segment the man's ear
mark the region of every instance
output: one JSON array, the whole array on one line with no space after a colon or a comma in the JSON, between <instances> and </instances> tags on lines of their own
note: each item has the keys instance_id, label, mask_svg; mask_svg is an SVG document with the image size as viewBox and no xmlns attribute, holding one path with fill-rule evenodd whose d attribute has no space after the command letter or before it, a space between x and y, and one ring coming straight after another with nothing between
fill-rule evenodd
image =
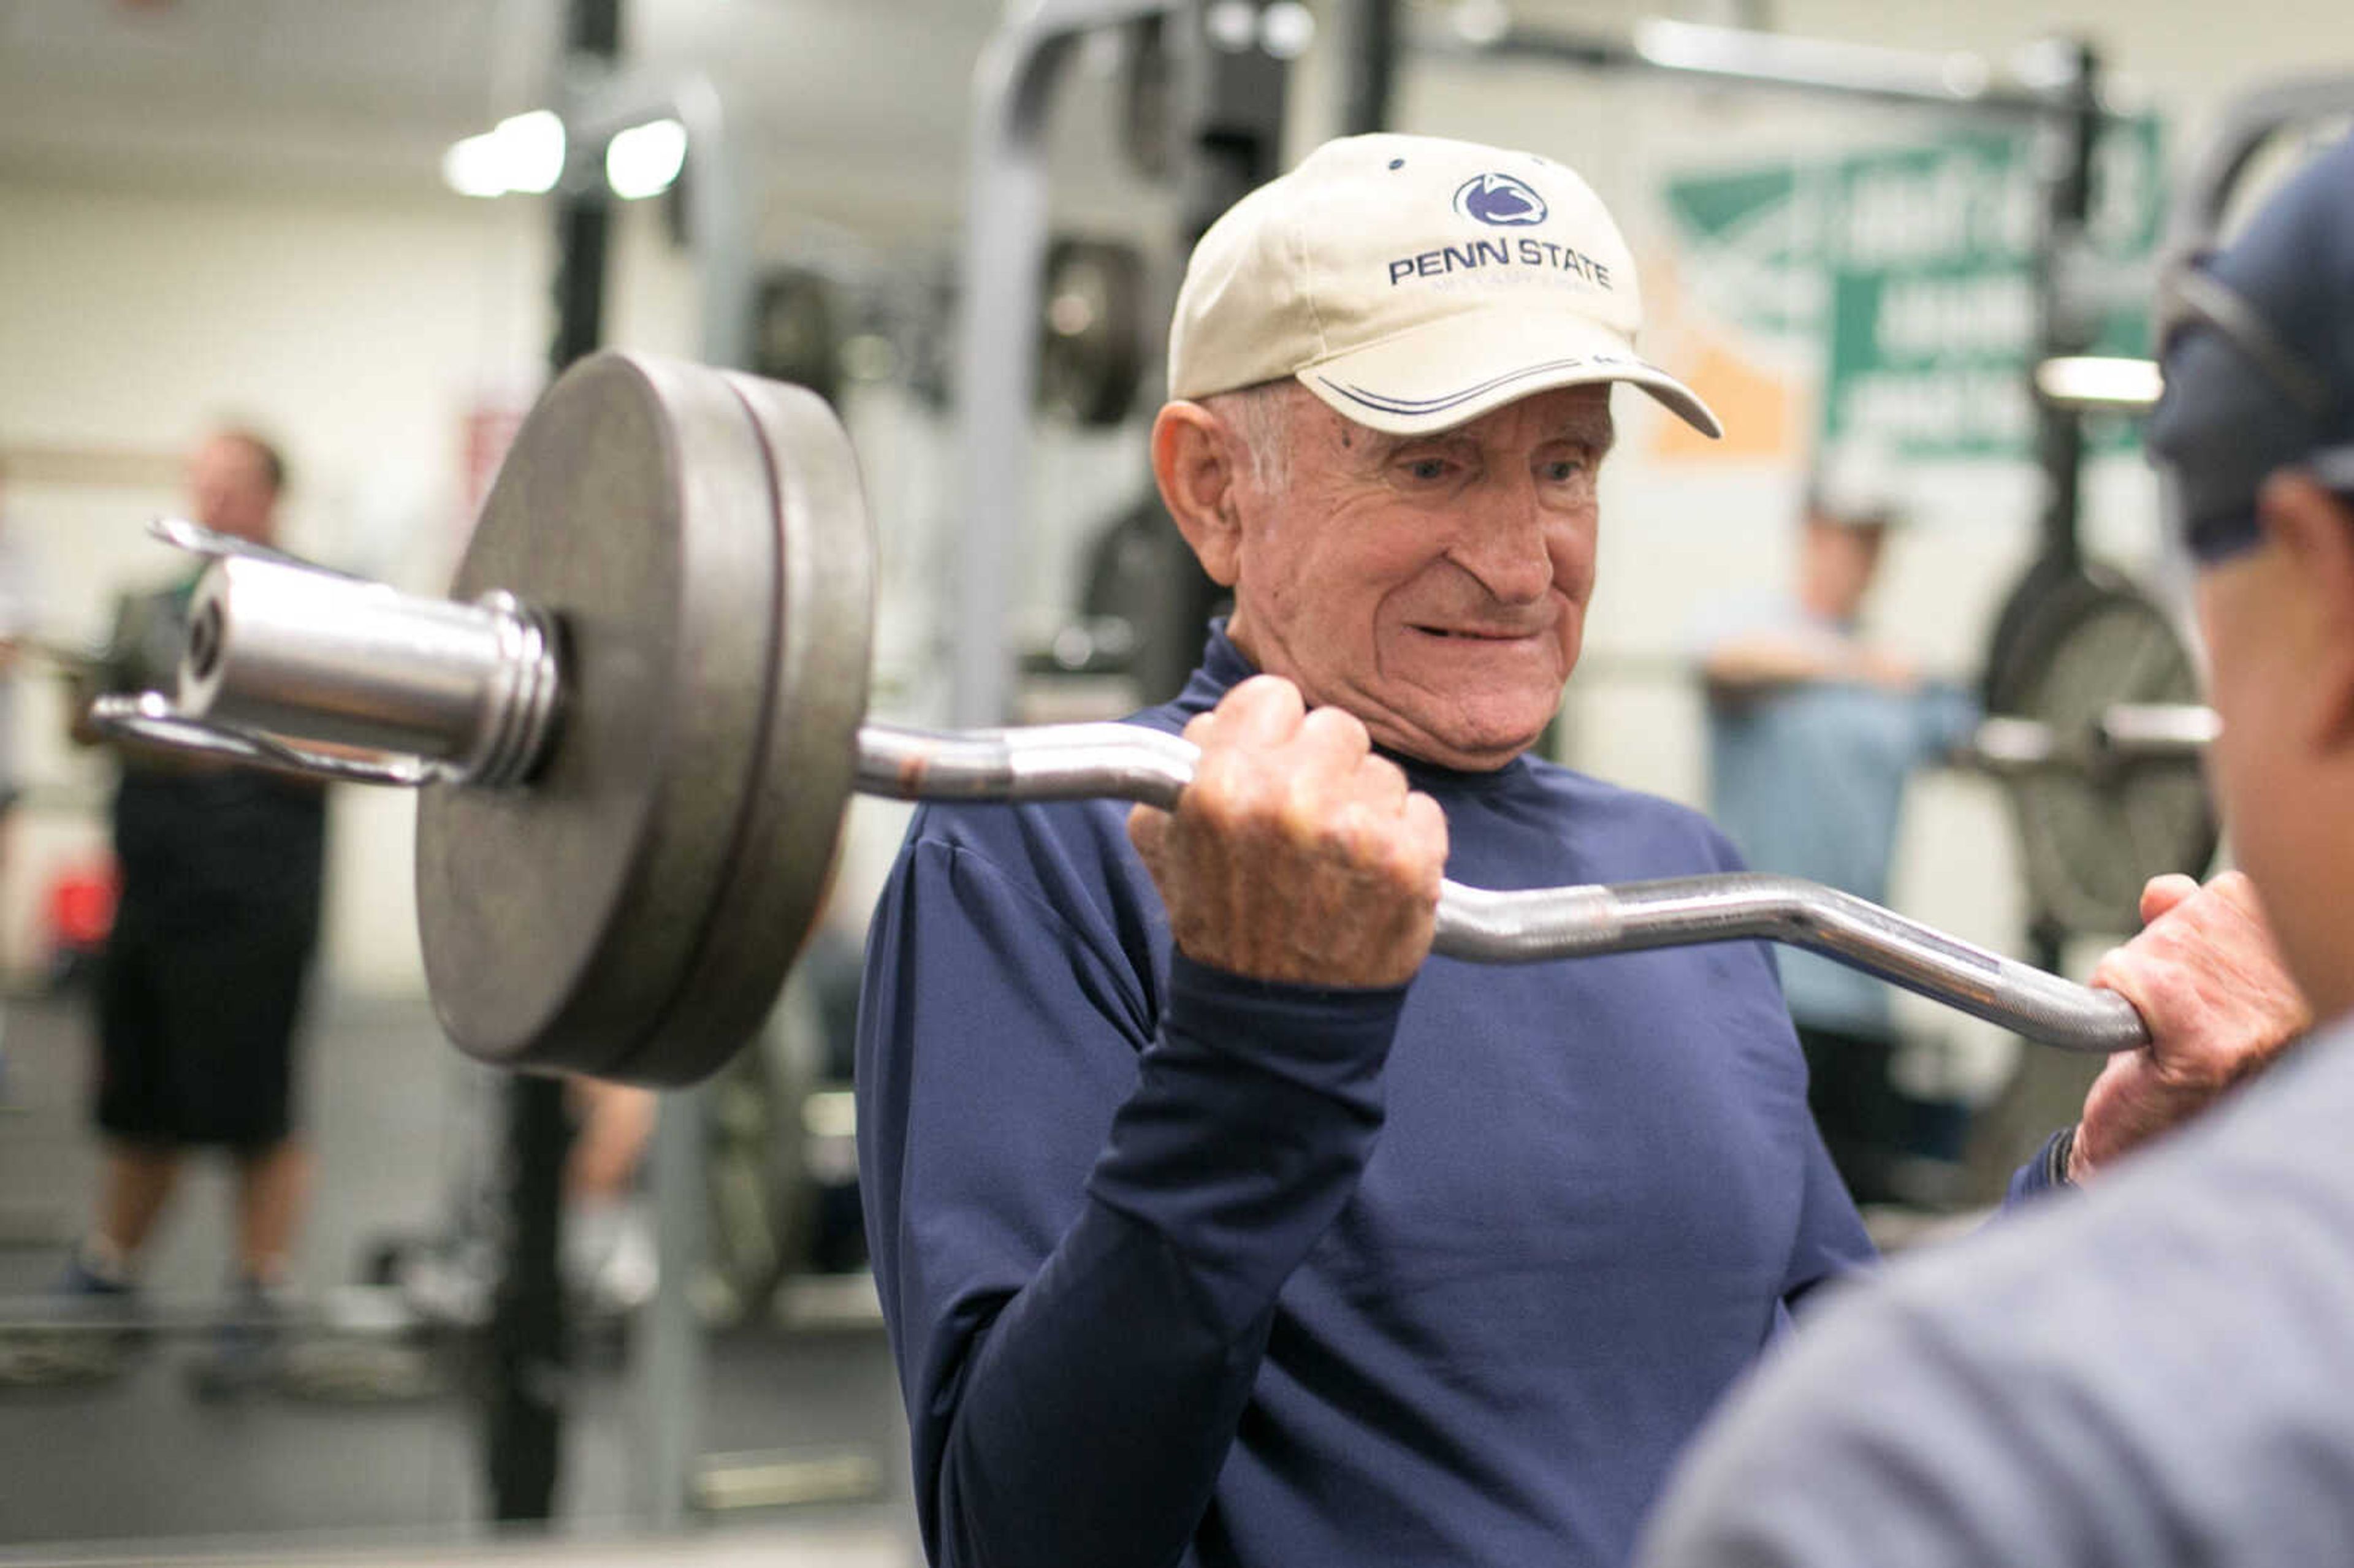
<instances>
[{"instance_id":1,"label":"man's ear","mask_svg":"<svg viewBox=\"0 0 2354 1568\"><path fill-rule=\"evenodd\" d=\"M2287 577L2299 597L2306 597L2311 618L2303 661L2316 702L2317 741L2333 749L2354 748L2354 505L2302 474L2287 473L2274 477L2263 490L2261 509L2268 534L2282 551Z\"/></svg>"},{"instance_id":2,"label":"man's ear","mask_svg":"<svg viewBox=\"0 0 2354 1568\"><path fill-rule=\"evenodd\" d=\"M1221 586L1233 588L1239 575L1241 546L1240 513L1236 490L1240 479L1235 439L1215 415L1197 403L1177 399L1164 405L1155 418L1150 443L1153 470L1163 503L1208 576Z\"/></svg>"}]
</instances>

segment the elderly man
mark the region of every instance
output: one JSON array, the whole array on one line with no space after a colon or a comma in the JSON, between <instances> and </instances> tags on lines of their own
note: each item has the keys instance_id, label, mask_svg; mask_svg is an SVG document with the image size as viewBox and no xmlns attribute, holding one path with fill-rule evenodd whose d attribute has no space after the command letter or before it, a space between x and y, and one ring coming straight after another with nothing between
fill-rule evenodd
<instances>
[{"instance_id":1,"label":"elderly man","mask_svg":"<svg viewBox=\"0 0 2354 1568\"><path fill-rule=\"evenodd\" d=\"M2354 885L2354 141L2324 154L2277 193L2229 250L2184 282L2151 442L2199 571L2199 608L2224 727L2211 768L2239 856L2274 918L2291 969L2329 1026L2225 1109L2091 1192L1909 1266L1827 1310L1702 1446L1656 1530L1648 1561L1664 1565L2079 1565L2311 1568L2354 1553L2354 936L2346 900ZM2161 947L2112 959L2105 978L2147 1010L2165 1006ZM2186 891L2160 885L2145 897L2145 911Z\"/></svg>"},{"instance_id":2,"label":"elderly man","mask_svg":"<svg viewBox=\"0 0 2354 1568\"><path fill-rule=\"evenodd\" d=\"M1137 719L1200 744L1198 777L1173 816L1093 802L919 811L873 926L859 1044L861 1161L876 1274L907 1401L924 1538L938 1564L1618 1563L1679 1446L1812 1285L1866 1261L1871 1247L1807 1118L1804 1068L1766 949L1746 942L1501 969L1426 959L1441 870L1475 885L1529 887L1734 869L1737 857L1700 816L1529 758L1575 662L1596 573L1596 471L1611 444L1608 385L1629 380L1705 431L1716 425L1697 397L1633 351L1640 308L1627 249L1597 198L1572 171L1531 154L1389 134L1335 142L1235 206L1197 247L1178 305L1152 460L1170 513L1236 607L1181 696ZM2085 1139L2126 1137L2113 1106Z\"/></svg>"}]
</instances>

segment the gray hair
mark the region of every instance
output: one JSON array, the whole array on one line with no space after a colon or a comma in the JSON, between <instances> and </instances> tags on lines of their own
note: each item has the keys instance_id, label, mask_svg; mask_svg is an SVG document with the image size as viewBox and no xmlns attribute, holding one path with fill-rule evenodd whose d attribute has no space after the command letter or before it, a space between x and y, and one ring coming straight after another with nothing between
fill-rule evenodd
<instances>
[{"instance_id":1,"label":"gray hair","mask_svg":"<svg viewBox=\"0 0 2354 1568\"><path fill-rule=\"evenodd\" d=\"M1296 381L1285 377L1203 397L1200 402L1242 441L1249 455L1251 479L1257 487L1270 492L1286 486L1290 473L1291 414L1300 389Z\"/></svg>"}]
</instances>

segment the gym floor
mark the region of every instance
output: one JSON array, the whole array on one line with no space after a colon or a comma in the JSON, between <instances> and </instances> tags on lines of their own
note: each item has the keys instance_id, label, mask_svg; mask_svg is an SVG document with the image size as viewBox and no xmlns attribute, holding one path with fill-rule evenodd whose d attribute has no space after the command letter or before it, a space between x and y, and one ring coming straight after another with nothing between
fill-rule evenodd
<instances>
[{"instance_id":1,"label":"gym floor","mask_svg":"<svg viewBox=\"0 0 2354 1568\"><path fill-rule=\"evenodd\" d=\"M0 1563L129 1560L445 1562L456 1554L497 1560L738 1562L901 1566L918 1563L897 1393L879 1326L856 1320L793 1333L767 1329L711 1338L698 1447L746 1462L847 1460L874 1478L859 1501L726 1510L679 1542L644 1541L633 1383L618 1352L584 1354L570 1397L557 1541L539 1546L487 1528L479 1414L470 1393L450 1384L446 1359L424 1363L435 1375L402 1397L268 1397L222 1406L195 1401L184 1375L202 1340L159 1340L138 1350L120 1377L55 1387L0 1386ZM356 1281L372 1247L387 1236L436 1234L447 1224L477 1083L440 1042L424 1003L329 1001L315 1015L303 1072L317 1188L295 1283L308 1298ZM48 1290L89 1209L98 1163L83 1108L88 1046L83 999L73 994L8 1001L0 1103L0 1298ZM197 1162L163 1227L146 1277L154 1297L213 1296L222 1284L230 1188L217 1160Z\"/></svg>"}]
</instances>

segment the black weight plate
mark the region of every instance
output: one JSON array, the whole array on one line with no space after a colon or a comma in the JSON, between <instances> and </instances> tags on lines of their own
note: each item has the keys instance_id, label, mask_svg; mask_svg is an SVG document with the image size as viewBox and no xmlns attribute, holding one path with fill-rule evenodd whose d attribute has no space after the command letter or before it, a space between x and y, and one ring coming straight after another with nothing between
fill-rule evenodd
<instances>
[{"instance_id":1,"label":"black weight plate","mask_svg":"<svg viewBox=\"0 0 2354 1568\"><path fill-rule=\"evenodd\" d=\"M467 1052L505 1067L573 1070L654 1083L684 1083L711 1070L758 1024L819 896L854 759L847 738L830 766L813 762L807 796L779 800L778 758L801 754L779 722L805 705L790 681L799 625L854 629L862 704L866 594L864 509L818 522L848 529L853 547L800 553L856 557L849 613L789 614L801 597L832 592L809 567L789 574L778 497L811 492L798 476L804 463L820 475L816 495L839 504L850 459L838 426L803 419L790 433L814 451L775 448L774 430L724 374L677 363L607 353L580 363L545 396L517 435L458 575L459 597L502 588L557 619L563 651L564 696L556 747L536 779L514 790L429 789L420 801L418 848L419 923L429 987L445 1030ZM756 935L732 928L742 910L769 911L782 921ZM761 837L782 822L803 836L786 851ZM743 950L764 939L769 950L750 963Z\"/></svg>"},{"instance_id":2,"label":"black weight plate","mask_svg":"<svg viewBox=\"0 0 2354 1568\"><path fill-rule=\"evenodd\" d=\"M2047 599L2057 594L2073 593L2085 577L2084 568L2073 557L2046 554L2037 558L2009 592L1998 616L1983 668L1979 692L1982 705L1989 712L2004 712L2001 683L2016 667L2020 637Z\"/></svg>"},{"instance_id":3,"label":"black weight plate","mask_svg":"<svg viewBox=\"0 0 2354 1568\"><path fill-rule=\"evenodd\" d=\"M1176 695L1201 658L1208 621L1232 596L1207 576L1161 502L1157 487L1149 486L1105 526L1087 547L1079 615L1088 619L1117 619L1129 626L1133 637L1123 666L1132 677L1139 705L1158 704Z\"/></svg>"},{"instance_id":4,"label":"black weight plate","mask_svg":"<svg viewBox=\"0 0 2354 1568\"><path fill-rule=\"evenodd\" d=\"M2179 760L2109 763L2084 769L2035 769L2006 779L2035 911L2070 931L2128 934L2140 927L2137 906L2144 882L2168 872L2202 875L2214 857L2220 836L2200 770ZM2112 572L2046 574L2039 594L2016 602L1987 678L1990 712L2041 721L2061 735L2088 735L2105 708L2118 703L2193 704L2202 700L2197 662L2171 620L2157 604Z\"/></svg>"},{"instance_id":5,"label":"black weight plate","mask_svg":"<svg viewBox=\"0 0 2354 1568\"><path fill-rule=\"evenodd\" d=\"M1039 408L1044 412L1094 429L1121 424L1135 405L1147 360L1144 260L1135 249L1112 241L1065 238L1050 249L1044 279L1038 382Z\"/></svg>"},{"instance_id":6,"label":"black weight plate","mask_svg":"<svg viewBox=\"0 0 2354 1568\"><path fill-rule=\"evenodd\" d=\"M757 286L751 365L760 377L806 387L829 404L838 402L843 377L841 315L834 285L822 275L802 268L779 267L763 275Z\"/></svg>"}]
</instances>

